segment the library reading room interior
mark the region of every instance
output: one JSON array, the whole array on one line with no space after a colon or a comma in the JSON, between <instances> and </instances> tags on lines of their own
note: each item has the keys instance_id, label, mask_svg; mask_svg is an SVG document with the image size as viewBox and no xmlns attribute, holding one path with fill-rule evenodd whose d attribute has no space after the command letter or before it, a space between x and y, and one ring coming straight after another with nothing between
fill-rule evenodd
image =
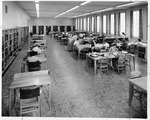
<instances>
[{"instance_id":1,"label":"library reading room interior","mask_svg":"<svg viewBox=\"0 0 150 120\"><path fill-rule=\"evenodd\" d=\"M2 35L1 40L2 48L1 73L2 71L1 84L1 97L2 95L1 104L1 117L44 117L55 118L59 117L86 118L139 118L148 119L148 94L147 96L148 83L147 78L149 74L148 71L148 42L149 36L148 34L150 26L148 21L149 17L148 0L113 0L115 1L108 0L104 1L104 0L60 1L52 0L54 1L20 1L2 1Z\"/></svg>"}]
</instances>

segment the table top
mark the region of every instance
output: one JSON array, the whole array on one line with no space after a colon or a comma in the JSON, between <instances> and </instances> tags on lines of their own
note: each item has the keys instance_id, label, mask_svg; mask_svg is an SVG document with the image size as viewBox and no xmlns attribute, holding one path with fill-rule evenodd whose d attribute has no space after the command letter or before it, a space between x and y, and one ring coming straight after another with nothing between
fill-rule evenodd
<instances>
[{"instance_id":1,"label":"table top","mask_svg":"<svg viewBox=\"0 0 150 120\"><path fill-rule=\"evenodd\" d=\"M100 53L96 53L95 51L94 55L98 55L94 57L93 58L92 53L87 54L87 56L94 60L98 60L108 58L109 59L116 58L116 56L109 52ZM102 56L103 55L105 56Z\"/></svg>"},{"instance_id":2,"label":"table top","mask_svg":"<svg viewBox=\"0 0 150 120\"><path fill-rule=\"evenodd\" d=\"M14 76L14 80L11 84L9 88L9 89L13 89L25 87L36 85L44 85L51 84L51 78L49 74L47 73L49 73L48 70L44 70L42 71L30 72L20 73L16 73Z\"/></svg>"},{"instance_id":3,"label":"table top","mask_svg":"<svg viewBox=\"0 0 150 120\"><path fill-rule=\"evenodd\" d=\"M129 79L129 83L134 85L138 87L144 91L148 92L147 91L147 76L142 77L133 79Z\"/></svg>"},{"instance_id":4,"label":"table top","mask_svg":"<svg viewBox=\"0 0 150 120\"><path fill-rule=\"evenodd\" d=\"M46 36L43 34L39 34L41 35L37 34L33 34L33 37L38 36Z\"/></svg>"},{"instance_id":5,"label":"table top","mask_svg":"<svg viewBox=\"0 0 150 120\"><path fill-rule=\"evenodd\" d=\"M114 54L116 53L108 52L98 53L96 52L92 53L88 53L87 56L94 60L98 60L108 58L108 59L117 58L120 53L121 54L127 54L127 52L123 52L125 51L121 52L116 52L119 54L117 55ZM91 56L93 53L95 56ZM98 56L96 56L96 55L97 55ZM105 56L102 56L103 55Z\"/></svg>"},{"instance_id":6,"label":"table top","mask_svg":"<svg viewBox=\"0 0 150 120\"><path fill-rule=\"evenodd\" d=\"M79 44L81 45L75 45L75 46L79 51L83 49L84 48L88 47L89 49L91 46L91 44L87 44L83 45Z\"/></svg>"}]
</instances>

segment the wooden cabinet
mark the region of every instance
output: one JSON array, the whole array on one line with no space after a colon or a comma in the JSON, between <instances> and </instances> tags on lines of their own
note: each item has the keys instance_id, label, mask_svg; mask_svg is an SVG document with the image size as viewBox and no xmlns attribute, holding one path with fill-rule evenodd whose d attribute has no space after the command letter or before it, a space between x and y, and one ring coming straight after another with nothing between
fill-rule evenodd
<instances>
[{"instance_id":1,"label":"wooden cabinet","mask_svg":"<svg viewBox=\"0 0 150 120\"><path fill-rule=\"evenodd\" d=\"M18 55L19 49L21 50L22 47L26 40L27 42L28 38L28 35L29 27L18 27L20 28L16 28L6 29L2 31L2 71L3 75L4 73L12 62L17 55Z\"/></svg>"}]
</instances>

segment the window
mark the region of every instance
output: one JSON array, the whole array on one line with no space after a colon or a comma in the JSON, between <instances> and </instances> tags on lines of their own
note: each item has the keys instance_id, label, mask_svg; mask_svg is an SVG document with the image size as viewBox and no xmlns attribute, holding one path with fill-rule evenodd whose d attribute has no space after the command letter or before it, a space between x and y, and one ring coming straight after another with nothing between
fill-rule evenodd
<instances>
[{"instance_id":1,"label":"window","mask_svg":"<svg viewBox=\"0 0 150 120\"><path fill-rule=\"evenodd\" d=\"M79 29L79 18L78 20L78 31Z\"/></svg>"},{"instance_id":2,"label":"window","mask_svg":"<svg viewBox=\"0 0 150 120\"><path fill-rule=\"evenodd\" d=\"M94 17L92 17L92 32L94 32Z\"/></svg>"},{"instance_id":3,"label":"window","mask_svg":"<svg viewBox=\"0 0 150 120\"><path fill-rule=\"evenodd\" d=\"M132 20L132 37L139 37L139 11L133 11Z\"/></svg>"},{"instance_id":4,"label":"window","mask_svg":"<svg viewBox=\"0 0 150 120\"><path fill-rule=\"evenodd\" d=\"M120 13L120 16L119 20L120 18L119 22L120 20L119 29L119 35L122 35L122 32L126 33L125 32L125 13Z\"/></svg>"},{"instance_id":5,"label":"window","mask_svg":"<svg viewBox=\"0 0 150 120\"><path fill-rule=\"evenodd\" d=\"M82 30L82 17L80 20L80 30Z\"/></svg>"},{"instance_id":6,"label":"window","mask_svg":"<svg viewBox=\"0 0 150 120\"><path fill-rule=\"evenodd\" d=\"M97 16L97 32L100 32L100 16Z\"/></svg>"},{"instance_id":7,"label":"window","mask_svg":"<svg viewBox=\"0 0 150 120\"><path fill-rule=\"evenodd\" d=\"M84 31L86 31L86 18L84 18Z\"/></svg>"},{"instance_id":8,"label":"window","mask_svg":"<svg viewBox=\"0 0 150 120\"><path fill-rule=\"evenodd\" d=\"M110 20L111 18L110 25L110 34L113 35L114 35L114 24L115 26L114 19L114 14L111 14L110 18L111 16Z\"/></svg>"},{"instance_id":9,"label":"window","mask_svg":"<svg viewBox=\"0 0 150 120\"><path fill-rule=\"evenodd\" d=\"M87 24L88 30L89 32L89 16L88 18Z\"/></svg>"},{"instance_id":10,"label":"window","mask_svg":"<svg viewBox=\"0 0 150 120\"><path fill-rule=\"evenodd\" d=\"M78 24L77 25L77 20L76 18L75 25L76 30L77 30Z\"/></svg>"},{"instance_id":11,"label":"window","mask_svg":"<svg viewBox=\"0 0 150 120\"><path fill-rule=\"evenodd\" d=\"M106 34L106 15L103 15L103 33Z\"/></svg>"}]
</instances>

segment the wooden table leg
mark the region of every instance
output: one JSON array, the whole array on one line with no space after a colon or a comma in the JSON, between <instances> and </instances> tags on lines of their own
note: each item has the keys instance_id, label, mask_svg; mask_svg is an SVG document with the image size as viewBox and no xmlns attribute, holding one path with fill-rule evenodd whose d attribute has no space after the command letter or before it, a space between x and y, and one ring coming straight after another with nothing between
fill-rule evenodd
<instances>
[{"instance_id":1,"label":"wooden table leg","mask_svg":"<svg viewBox=\"0 0 150 120\"><path fill-rule=\"evenodd\" d=\"M50 114L51 112L51 84L48 85L49 89L49 93L50 105Z\"/></svg>"},{"instance_id":2,"label":"wooden table leg","mask_svg":"<svg viewBox=\"0 0 150 120\"><path fill-rule=\"evenodd\" d=\"M9 88L9 115L10 117L11 109L11 90Z\"/></svg>"},{"instance_id":3,"label":"wooden table leg","mask_svg":"<svg viewBox=\"0 0 150 120\"><path fill-rule=\"evenodd\" d=\"M86 69L88 65L88 59L86 54Z\"/></svg>"},{"instance_id":4,"label":"wooden table leg","mask_svg":"<svg viewBox=\"0 0 150 120\"><path fill-rule=\"evenodd\" d=\"M132 84L129 80L129 106L131 106L131 105L133 94L134 91L132 90L134 89Z\"/></svg>"},{"instance_id":5,"label":"wooden table leg","mask_svg":"<svg viewBox=\"0 0 150 120\"><path fill-rule=\"evenodd\" d=\"M135 72L135 56L133 56L133 60L134 70Z\"/></svg>"},{"instance_id":6,"label":"wooden table leg","mask_svg":"<svg viewBox=\"0 0 150 120\"><path fill-rule=\"evenodd\" d=\"M94 60L94 73L96 74L97 65L96 64L96 60Z\"/></svg>"},{"instance_id":7,"label":"wooden table leg","mask_svg":"<svg viewBox=\"0 0 150 120\"><path fill-rule=\"evenodd\" d=\"M80 59L80 51L78 49L78 59Z\"/></svg>"},{"instance_id":8,"label":"wooden table leg","mask_svg":"<svg viewBox=\"0 0 150 120\"><path fill-rule=\"evenodd\" d=\"M14 101L13 106L16 102L16 89L14 89Z\"/></svg>"}]
</instances>

